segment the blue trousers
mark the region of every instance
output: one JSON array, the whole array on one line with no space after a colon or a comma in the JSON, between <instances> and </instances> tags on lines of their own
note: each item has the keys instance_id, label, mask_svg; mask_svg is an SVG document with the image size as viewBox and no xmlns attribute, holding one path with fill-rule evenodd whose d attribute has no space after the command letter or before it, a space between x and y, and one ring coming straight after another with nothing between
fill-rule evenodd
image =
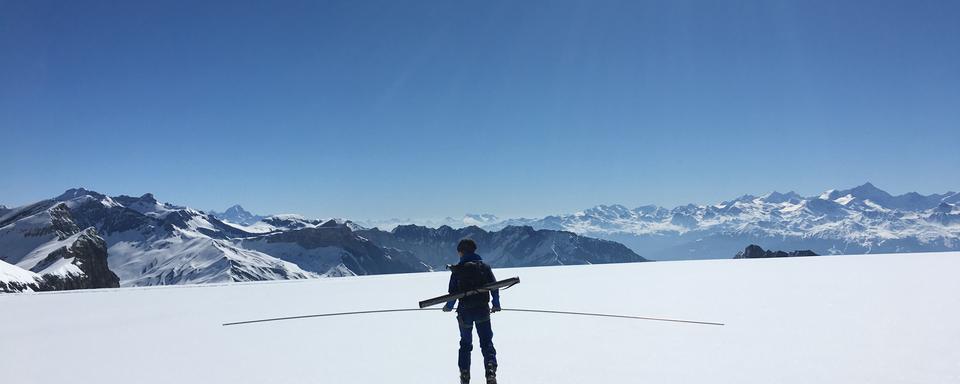
<instances>
[{"instance_id":1,"label":"blue trousers","mask_svg":"<svg viewBox=\"0 0 960 384\"><path fill-rule=\"evenodd\" d=\"M493 334L491 326L489 309L485 307L475 308L458 310L457 320L459 324L460 338L459 358L458 365L461 370L469 370L471 362L471 352L473 348L472 339L473 328L476 327L480 346L484 361L484 366L496 365L496 352L492 340Z\"/></svg>"}]
</instances>

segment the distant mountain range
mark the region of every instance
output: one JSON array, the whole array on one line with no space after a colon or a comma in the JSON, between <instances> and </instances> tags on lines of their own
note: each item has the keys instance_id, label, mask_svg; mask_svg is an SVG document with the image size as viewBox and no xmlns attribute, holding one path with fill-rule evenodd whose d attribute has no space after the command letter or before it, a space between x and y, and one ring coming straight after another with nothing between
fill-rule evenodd
<instances>
[{"instance_id":1,"label":"distant mountain range","mask_svg":"<svg viewBox=\"0 0 960 384\"><path fill-rule=\"evenodd\" d=\"M310 219L296 214L256 215L236 205L222 212L206 212L158 201L152 194L113 197L83 189L72 189L56 197L17 208L0 207L0 291L44 290L287 279L429 271L456 261L455 243L462 238L475 238L480 244L480 252L494 267L506 267L646 261L642 254L656 260L729 258L750 243L771 249L807 249L816 254L844 254L949 251L960 250L960 194L953 192L929 195L910 193L894 196L868 183L854 188L828 191L816 196L774 192L759 196L748 195L711 205L685 205L669 209L656 206L629 208L619 205L602 205L578 212L535 219L502 219L486 214L467 215L460 219L446 218L436 227L402 224L403 220L387 220L384 227L363 225L344 219ZM760 246L740 253L745 257L762 255Z\"/></svg>"},{"instance_id":2,"label":"distant mountain range","mask_svg":"<svg viewBox=\"0 0 960 384\"><path fill-rule=\"evenodd\" d=\"M388 232L364 227L343 219L315 220L292 214L267 216L257 216L236 205L222 213L211 214L181 206L160 202L150 193L139 196L110 196L80 188L69 190L59 196L21 207L0 210L0 291L44 290L293 279L340 276L431 271L456 260L455 244L462 237L474 237L480 245L480 251L494 267L646 261L623 245L560 231L510 227L491 232L474 226L459 231L445 225L436 229L405 227Z\"/></svg>"},{"instance_id":3,"label":"distant mountain range","mask_svg":"<svg viewBox=\"0 0 960 384\"><path fill-rule=\"evenodd\" d=\"M960 250L960 194L953 192L925 195L913 192L895 196L867 183L851 189L829 190L817 196L805 197L793 192L773 192L760 196L747 195L712 205L685 205L670 209L651 205L631 208L620 205L603 205L571 214L555 215L537 219L510 219L484 227L490 230L519 225L542 229L569 231L581 235L617 241L654 260L728 258L749 243L775 249L808 249L819 254L850 254L949 251Z\"/></svg>"},{"instance_id":4,"label":"distant mountain range","mask_svg":"<svg viewBox=\"0 0 960 384\"><path fill-rule=\"evenodd\" d=\"M449 216L442 219L401 219L397 218L372 220L359 220L355 222L360 225L370 228L378 228L384 230L391 230L398 226L411 224L433 228L438 228L444 226L448 226L454 228L461 228L471 226L485 227L495 225L500 223L504 220L492 214L484 214L468 213L459 218L449 217Z\"/></svg>"}]
</instances>

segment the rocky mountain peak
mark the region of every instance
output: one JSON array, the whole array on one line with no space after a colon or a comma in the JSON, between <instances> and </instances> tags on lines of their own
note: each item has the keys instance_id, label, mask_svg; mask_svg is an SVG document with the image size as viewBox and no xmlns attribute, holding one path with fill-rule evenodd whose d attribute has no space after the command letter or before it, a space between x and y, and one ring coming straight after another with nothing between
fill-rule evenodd
<instances>
[{"instance_id":1,"label":"rocky mountain peak","mask_svg":"<svg viewBox=\"0 0 960 384\"><path fill-rule=\"evenodd\" d=\"M872 183L868 182L845 192L855 197L863 199L869 199L878 202L885 201L893 197L892 195L885 191L876 187Z\"/></svg>"},{"instance_id":2,"label":"rocky mountain peak","mask_svg":"<svg viewBox=\"0 0 960 384\"><path fill-rule=\"evenodd\" d=\"M740 196L735 199L730 201L726 201L720 204L727 206L728 208L736 203L746 203L751 202L757 198L756 196L748 194L747 194Z\"/></svg>"},{"instance_id":3,"label":"rocky mountain peak","mask_svg":"<svg viewBox=\"0 0 960 384\"><path fill-rule=\"evenodd\" d=\"M343 227L349 229L347 226L342 224L338 222L334 219L331 219L321 224L319 227L324 228L336 228Z\"/></svg>"},{"instance_id":4,"label":"rocky mountain peak","mask_svg":"<svg viewBox=\"0 0 960 384\"><path fill-rule=\"evenodd\" d=\"M251 225L257 222L268 218L269 217L254 214L246 210L239 204L235 204L228 208L223 212L210 211L210 214L222 220L244 225Z\"/></svg>"},{"instance_id":5,"label":"rocky mountain peak","mask_svg":"<svg viewBox=\"0 0 960 384\"><path fill-rule=\"evenodd\" d=\"M224 213L235 214L250 214L250 212L246 210L239 204L234 204L225 210Z\"/></svg>"},{"instance_id":6,"label":"rocky mountain peak","mask_svg":"<svg viewBox=\"0 0 960 384\"><path fill-rule=\"evenodd\" d=\"M780 203L796 201L803 199L804 198L792 190L786 193L782 193L774 191L762 197L764 200L771 203Z\"/></svg>"},{"instance_id":7,"label":"rocky mountain peak","mask_svg":"<svg viewBox=\"0 0 960 384\"><path fill-rule=\"evenodd\" d=\"M72 188L67 190L62 194L54 199L58 201L65 201L70 200L84 196L90 196L98 199L102 199L106 197L105 195L87 189L80 187L82 188Z\"/></svg>"},{"instance_id":8,"label":"rocky mountain peak","mask_svg":"<svg viewBox=\"0 0 960 384\"><path fill-rule=\"evenodd\" d=\"M138 199L144 203L155 204L158 202L154 195L151 193L145 193Z\"/></svg>"},{"instance_id":9,"label":"rocky mountain peak","mask_svg":"<svg viewBox=\"0 0 960 384\"><path fill-rule=\"evenodd\" d=\"M53 206L48 211L51 221L51 230L55 232L58 238L62 240L67 238L77 233L79 229L72 216L66 203L60 202Z\"/></svg>"}]
</instances>

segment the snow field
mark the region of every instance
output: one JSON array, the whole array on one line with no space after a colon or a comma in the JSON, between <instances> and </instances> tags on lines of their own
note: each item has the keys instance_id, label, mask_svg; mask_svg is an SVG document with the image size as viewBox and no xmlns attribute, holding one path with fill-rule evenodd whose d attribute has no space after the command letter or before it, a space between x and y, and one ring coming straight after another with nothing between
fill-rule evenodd
<instances>
[{"instance_id":1,"label":"snow field","mask_svg":"<svg viewBox=\"0 0 960 384\"><path fill-rule=\"evenodd\" d=\"M498 269L497 278L520 276L522 283L502 293L503 307L582 311L722 322L722 326L510 312L493 314L494 340L499 353L501 383L945 383L960 382L960 281L954 277L960 265L960 253L938 253L748 260L724 260ZM12 383L451 383L456 382L457 324L452 314L433 311L318 318L223 327L221 323L272 317L391 308L414 308L418 300L445 293L447 272L256 283L138 288L0 295L0 311L5 317L0 332L0 381ZM474 383L482 382L479 347L474 346Z\"/></svg>"}]
</instances>

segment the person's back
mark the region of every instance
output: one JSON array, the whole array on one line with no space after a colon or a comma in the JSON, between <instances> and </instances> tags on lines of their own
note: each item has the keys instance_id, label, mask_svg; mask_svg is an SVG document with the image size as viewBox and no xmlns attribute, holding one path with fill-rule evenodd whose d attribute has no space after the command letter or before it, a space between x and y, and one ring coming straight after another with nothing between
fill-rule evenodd
<instances>
[{"instance_id":1,"label":"person's back","mask_svg":"<svg viewBox=\"0 0 960 384\"><path fill-rule=\"evenodd\" d=\"M493 334L489 315L500 310L499 292L495 289L492 294L486 292L465 297L459 300L457 308L457 317L460 330L460 346L458 360L462 384L468 383L470 376L470 354L473 348L472 343L473 326L476 326L482 354L484 359L485 375L488 384L495 384L497 367L496 352L492 340ZM450 266L451 275L448 292L453 293L463 292L478 288L496 281L495 277L491 269L475 252L477 248L476 243L468 238L459 242L457 250L460 255L460 263ZM448 312L453 310L456 300L447 302L443 309ZM489 306L492 297L493 308Z\"/></svg>"},{"instance_id":2,"label":"person's back","mask_svg":"<svg viewBox=\"0 0 960 384\"><path fill-rule=\"evenodd\" d=\"M493 275L491 268L480 260L478 255L474 254L470 255L466 255L462 258L460 263L451 266L450 268L457 283L456 292L464 292L479 288L485 285L496 281ZM491 296L487 291L482 293L468 296L461 299L458 308L472 308L487 307Z\"/></svg>"}]
</instances>

